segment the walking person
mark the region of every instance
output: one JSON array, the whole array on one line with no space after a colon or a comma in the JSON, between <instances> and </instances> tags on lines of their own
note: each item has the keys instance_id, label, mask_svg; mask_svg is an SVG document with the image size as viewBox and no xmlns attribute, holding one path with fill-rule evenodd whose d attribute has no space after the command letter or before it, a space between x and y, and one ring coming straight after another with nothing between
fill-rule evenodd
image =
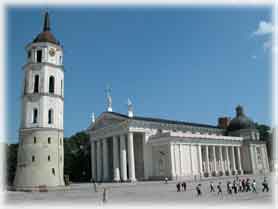
<instances>
[{"instance_id":1,"label":"walking person","mask_svg":"<svg viewBox=\"0 0 278 209\"><path fill-rule=\"evenodd\" d=\"M255 178L252 183L252 192L253 192L257 193L256 188L256 183Z\"/></svg>"},{"instance_id":2,"label":"walking person","mask_svg":"<svg viewBox=\"0 0 278 209\"><path fill-rule=\"evenodd\" d=\"M243 189L242 184L242 180L240 179L239 178L238 187L239 192L242 192Z\"/></svg>"},{"instance_id":3,"label":"walking person","mask_svg":"<svg viewBox=\"0 0 278 209\"><path fill-rule=\"evenodd\" d=\"M108 199L108 193L106 188L104 188L103 193L103 200L102 198L103 202L103 203L107 203Z\"/></svg>"},{"instance_id":4,"label":"walking person","mask_svg":"<svg viewBox=\"0 0 278 209\"><path fill-rule=\"evenodd\" d=\"M250 184L250 179L248 178L246 182L246 192L252 191L251 190L251 184L250 186L251 182Z\"/></svg>"},{"instance_id":5,"label":"walking person","mask_svg":"<svg viewBox=\"0 0 278 209\"><path fill-rule=\"evenodd\" d=\"M177 189L177 192L180 192L181 186L180 182L179 181L176 185Z\"/></svg>"},{"instance_id":6,"label":"walking person","mask_svg":"<svg viewBox=\"0 0 278 209\"><path fill-rule=\"evenodd\" d=\"M265 177L264 180L262 184L263 186L262 192L265 192L265 189L267 193L269 190L268 182L267 181Z\"/></svg>"},{"instance_id":7,"label":"walking person","mask_svg":"<svg viewBox=\"0 0 278 209\"><path fill-rule=\"evenodd\" d=\"M237 194L237 187L236 180L234 180L233 183L232 187L234 191L235 194Z\"/></svg>"},{"instance_id":8,"label":"walking person","mask_svg":"<svg viewBox=\"0 0 278 209\"><path fill-rule=\"evenodd\" d=\"M214 182L210 182L210 192L215 192L215 191L213 183Z\"/></svg>"},{"instance_id":9,"label":"walking person","mask_svg":"<svg viewBox=\"0 0 278 209\"><path fill-rule=\"evenodd\" d=\"M183 191L186 191L186 186L187 188L186 182L183 182L182 185Z\"/></svg>"},{"instance_id":10,"label":"walking person","mask_svg":"<svg viewBox=\"0 0 278 209\"><path fill-rule=\"evenodd\" d=\"M222 192L221 183L220 181L217 186L218 194L217 192L218 196L220 193L222 196Z\"/></svg>"},{"instance_id":11,"label":"walking person","mask_svg":"<svg viewBox=\"0 0 278 209\"><path fill-rule=\"evenodd\" d=\"M199 184L196 186L197 196L201 196L202 195L201 188L201 184Z\"/></svg>"},{"instance_id":12,"label":"walking person","mask_svg":"<svg viewBox=\"0 0 278 209\"><path fill-rule=\"evenodd\" d=\"M242 181L242 192L245 192L246 190L246 183L244 178Z\"/></svg>"},{"instance_id":13,"label":"walking person","mask_svg":"<svg viewBox=\"0 0 278 209\"><path fill-rule=\"evenodd\" d=\"M232 184L229 180L228 185L228 193L231 194L232 194Z\"/></svg>"}]
</instances>

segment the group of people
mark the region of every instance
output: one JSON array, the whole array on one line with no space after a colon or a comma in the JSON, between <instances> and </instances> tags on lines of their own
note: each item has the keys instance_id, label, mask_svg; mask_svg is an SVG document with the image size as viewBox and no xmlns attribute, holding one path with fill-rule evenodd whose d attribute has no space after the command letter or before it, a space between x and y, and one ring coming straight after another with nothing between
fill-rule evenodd
<instances>
[{"instance_id":1,"label":"group of people","mask_svg":"<svg viewBox=\"0 0 278 209\"><path fill-rule=\"evenodd\" d=\"M226 183L227 189L227 193L230 194L236 194L240 192L257 192L257 186L256 181L255 179L251 180L250 178L244 179L239 179L238 177L232 181L227 181L227 185ZM269 190L269 185L265 176L264 179L262 183L263 189L262 187L262 192L268 192ZM221 183L220 181L217 185L217 195L222 194L222 190ZM213 182L210 182L210 192L215 192L215 190ZM197 195L200 195L200 185L197 185L196 189L197 193Z\"/></svg>"},{"instance_id":2,"label":"group of people","mask_svg":"<svg viewBox=\"0 0 278 209\"><path fill-rule=\"evenodd\" d=\"M250 178L243 179L239 179L238 177L232 181L227 181L226 188L228 194L236 194L240 192L253 192L257 193L257 186L256 181L255 179L251 180ZM212 192L216 192L216 189L218 195L222 194L222 184L220 181L217 185L215 190L215 184L211 181L209 185L209 191ZM179 182L176 184L177 192L186 191L186 182ZM263 189L262 187L262 192L268 192L269 190L269 185L267 180L265 176L264 179L262 183ZM199 183L198 185L197 183L196 189L197 195L200 196L202 195L202 188L201 190L202 185Z\"/></svg>"},{"instance_id":3,"label":"group of people","mask_svg":"<svg viewBox=\"0 0 278 209\"><path fill-rule=\"evenodd\" d=\"M176 184L177 190L177 192L181 192L181 190L184 191L186 191L186 182L181 182L183 183L179 182Z\"/></svg>"}]
</instances>

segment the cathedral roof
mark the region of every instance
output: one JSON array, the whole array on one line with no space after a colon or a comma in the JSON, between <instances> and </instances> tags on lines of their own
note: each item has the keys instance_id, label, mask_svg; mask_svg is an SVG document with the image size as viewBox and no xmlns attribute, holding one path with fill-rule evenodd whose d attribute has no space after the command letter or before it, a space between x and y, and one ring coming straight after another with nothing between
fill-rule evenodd
<instances>
[{"instance_id":1,"label":"cathedral roof","mask_svg":"<svg viewBox=\"0 0 278 209\"><path fill-rule=\"evenodd\" d=\"M255 128L255 126L254 122L250 119L244 114L243 107L241 106L237 106L236 109L236 117L233 118L230 122L228 128L229 131L234 131L242 129L251 129Z\"/></svg>"},{"instance_id":2,"label":"cathedral roof","mask_svg":"<svg viewBox=\"0 0 278 209\"><path fill-rule=\"evenodd\" d=\"M60 45L59 41L57 41L57 40L51 32L50 29L51 31L50 24L50 18L48 12L45 12L44 19L43 31L39 34L37 36L33 41L33 43L42 42L47 42L52 43L58 45Z\"/></svg>"},{"instance_id":3,"label":"cathedral roof","mask_svg":"<svg viewBox=\"0 0 278 209\"><path fill-rule=\"evenodd\" d=\"M222 129L217 126L210 125L206 124L194 123L182 121L171 120L158 118L146 117L137 116L133 116L132 119L137 120L143 121L156 122L170 124L184 125L200 127L209 128ZM105 112L107 113L122 117L131 119L128 116L120 113L114 112Z\"/></svg>"}]
</instances>

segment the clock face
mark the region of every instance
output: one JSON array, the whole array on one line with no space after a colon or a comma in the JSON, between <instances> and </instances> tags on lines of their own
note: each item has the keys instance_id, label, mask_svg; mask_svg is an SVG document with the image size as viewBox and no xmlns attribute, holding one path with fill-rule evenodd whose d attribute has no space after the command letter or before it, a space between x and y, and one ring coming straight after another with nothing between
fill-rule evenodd
<instances>
[{"instance_id":1,"label":"clock face","mask_svg":"<svg viewBox=\"0 0 278 209\"><path fill-rule=\"evenodd\" d=\"M55 51L52 47L49 51L50 56L55 56Z\"/></svg>"}]
</instances>

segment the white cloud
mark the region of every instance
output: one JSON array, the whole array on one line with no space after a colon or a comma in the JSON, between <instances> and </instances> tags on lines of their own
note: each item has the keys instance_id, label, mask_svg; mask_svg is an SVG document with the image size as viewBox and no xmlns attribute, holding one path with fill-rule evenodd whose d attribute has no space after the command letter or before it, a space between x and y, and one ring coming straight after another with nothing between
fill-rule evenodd
<instances>
[{"instance_id":1,"label":"white cloud","mask_svg":"<svg viewBox=\"0 0 278 209\"><path fill-rule=\"evenodd\" d=\"M263 46L264 50L270 49L272 46L272 40L270 39L266 41L263 43Z\"/></svg>"},{"instance_id":2,"label":"white cloud","mask_svg":"<svg viewBox=\"0 0 278 209\"><path fill-rule=\"evenodd\" d=\"M253 34L256 35L265 35L272 34L272 33L274 30L274 28L271 22L261 21L260 22L257 29Z\"/></svg>"},{"instance_id":3,"label":"white cloud","mask_svg":"<svg viewBox=\"0 0 278 209\"><path fill-rule=\"evenodd\" d=\"M274 25L270 22L264 21L260 21L257 27L256 31L253 32L252 35L259 36L264 36L266 38L263 43L263 47L264 51L267 51L268 49L272 50L273 46L272 39L271 35L274 33Z\"/></svg>"},{"instance_id":4,"label":"white cloud","mask_svg":"<svg viewBox=\"0 0 278 209\"><path fill-rule=\"evenodd\" d=\"M256 59L257 57L258 56L254 55L253 54L252 59Z\"/></svg>"}]
</instances>

